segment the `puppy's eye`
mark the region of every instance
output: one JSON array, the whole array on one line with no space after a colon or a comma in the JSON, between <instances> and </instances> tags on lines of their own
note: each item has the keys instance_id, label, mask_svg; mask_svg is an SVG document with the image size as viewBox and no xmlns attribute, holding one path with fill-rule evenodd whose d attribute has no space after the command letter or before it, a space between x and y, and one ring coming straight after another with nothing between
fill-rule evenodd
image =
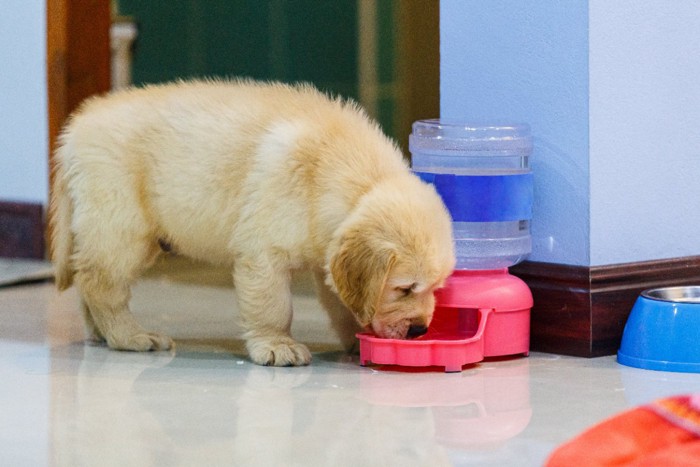
<instances>
[{"instance_id":1,"label":"puppy's eye","mask_svg":"<svg viewBox=\"0 0 700 467\"><path fill-rule=\"evenodd\" d=\"M396 287L396 291L400 293L402 297L404 297L409 296L412 292L413 294L413 290L416 285L415 283L409 286L403 287Z\"/></svg>"}]
</instances>

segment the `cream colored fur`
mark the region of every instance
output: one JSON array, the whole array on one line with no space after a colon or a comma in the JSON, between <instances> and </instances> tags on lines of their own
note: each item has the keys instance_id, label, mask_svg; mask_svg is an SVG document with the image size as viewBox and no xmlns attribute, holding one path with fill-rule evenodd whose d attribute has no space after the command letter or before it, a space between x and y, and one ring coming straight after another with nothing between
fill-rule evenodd
<instances>
[{"instance_id":1,"label":"cream colored fur","mask_svg":"<svg viewBox=\"0 0 700 467\"><path fill-rule=\"evenodd\" d=\"M160 253L159 242L167 242L179 254L231 267L251 359L263 365L305 365L311 361L309 350L290 336L291 318L290 271L304 266L315 269L321 298L347 344L352 343L353 322L386 337L405 338L410 326L428 325L433 312L433 289L440 287L454 266L450 218L435 190L411 174L397 148L356 105L327 97L311 87L236 81L231 82L185 82L129 90L87 101L69 121L60 139L51 205L52 241L58 288L65 289L75 281L81 294L86 325L93 339L106 341L111 348L137 351L167 349L174 344L169 337L142 329L128 309L131 285Z\"/></svg>"}]
</instances>

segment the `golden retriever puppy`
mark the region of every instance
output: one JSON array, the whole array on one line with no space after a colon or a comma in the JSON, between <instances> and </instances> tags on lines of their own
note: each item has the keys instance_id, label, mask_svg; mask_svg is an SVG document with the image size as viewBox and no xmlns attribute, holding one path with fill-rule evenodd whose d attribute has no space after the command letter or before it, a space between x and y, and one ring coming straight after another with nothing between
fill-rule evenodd
<instances>
[{"instance_id":1,"label":"golden retriever puppy","mask_svg":"<svg viewBox=\"0 0 700 467\"><path fill-rule=\"evenodd\" d=\"M130 285L150 266L165 244L181 255L231 267L250 359L261 365L308 365L311 356L307 348L290 337L291 318L290 271L304 267L315 269L321 301L348 345L358 324L385 338L404 338L422 334L430 322L434 304L433 293L453 270L454 257L450 217L435 190L411 174L398 149L355 104L331 98L307 85L295 86L239 81L195 81L133 89L86 101L66 126L56 154L55 182L50 204L57 286L63 291L75 281L80 293L85 321L91 338L106 342L110 348L139 351L167 349L174 344L169 337L142 329L129 310Z\"/></svg>"}]
</instances>

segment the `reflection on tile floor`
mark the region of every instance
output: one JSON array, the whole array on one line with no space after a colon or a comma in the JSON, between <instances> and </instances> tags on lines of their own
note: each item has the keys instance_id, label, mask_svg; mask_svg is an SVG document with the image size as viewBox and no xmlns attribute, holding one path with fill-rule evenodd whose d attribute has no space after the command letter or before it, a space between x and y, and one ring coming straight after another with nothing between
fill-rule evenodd
<instances>
[{"instance_id":1,"label":"reflection on tile floor","mask_svg":"<svg viewBox=\"0 0 700 467\"><path fill-rule=\"evenodd\" d=\"M1 403L0 448L4 465L216 466L220 465L303 466L347 465L428 466L468 465L487 466L537 466L560 443L602 419L637 404L673 394L700 391L700 375L646 371L619 366L613 358L581 359L534 353L529 357L479 363L457 374L358 366L358 358L343 354L311 292L303 283L296 288L294 333L315 351L312 366L301 368L268 368L252 365L245 356L236 322L233 290L215 275L205 283L187 283L169 274L153 274L135 287L132 307L144 326L171 334L177 342L177 351L140 354L114 351L84 344L75 290L58 295L48 282L0 289L0 399Z\"/></svg>"}]
</instances>

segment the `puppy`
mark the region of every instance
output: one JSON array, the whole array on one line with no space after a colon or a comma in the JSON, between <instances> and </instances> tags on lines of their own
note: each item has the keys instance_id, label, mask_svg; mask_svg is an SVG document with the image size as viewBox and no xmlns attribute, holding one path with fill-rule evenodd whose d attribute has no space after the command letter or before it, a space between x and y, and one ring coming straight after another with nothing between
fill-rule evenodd
<instances>
[{"instance_id":1,"label":"puppy","mask_svg":"<svg viewBox=\"0 0 700 467\"><path fill-rule=\"evenodd\" d=\"M312 358L307 348L290 337L291 318L290 271L303 267L313 268L319 287L319 297L347 346L351 344L358 325L386 338L405 338L423 334L431 320L434 304L433 291L441 285L455 266L450 217L435 190L411 174L398 149L355 104L327 96L307 85L294 86L243 81L194 81L133 89L87 100L71 118L59 139L50 208L57 288L64 290L75 282L81 295L84 319L90 338L106 342L113 349L140 351L168 349L174 345L169 337L144 330L129 311L130 286L153 262L165 244L181 255L231 267L248 351L255 364L284 366L308 364Z\"/></svg>"}]
</instances>

